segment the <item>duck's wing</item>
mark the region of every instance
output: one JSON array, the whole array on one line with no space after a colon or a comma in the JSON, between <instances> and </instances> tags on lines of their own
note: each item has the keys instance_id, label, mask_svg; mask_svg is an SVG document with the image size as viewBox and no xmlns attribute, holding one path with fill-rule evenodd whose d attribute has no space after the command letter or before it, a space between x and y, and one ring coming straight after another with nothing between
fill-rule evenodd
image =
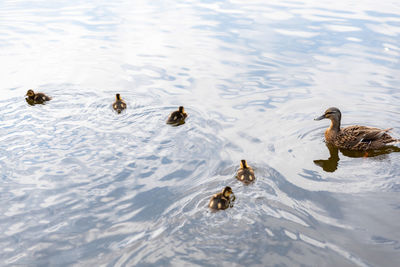
<instances>
[{"instance_id":1,"label":"duck's wing","mask_svg":"<svg viewBox=\"0 0 400 267\"><path fill-rule=\"evenodd\" d=\"M52 99L52 98L43 93L37 93L36 95L40 102L41 101L48 101Z\"/></svg>"},{"instance_id":2,"label":"duck's wing","mask_svg":"<svg viewBox=\"0 0 400 267\"><path fill-rule=\"evenodd\" d=\"M364 146L363 149L368 149L372 147L371 144L378 142L383 145L389 143L397 141L388 134L391 129L381 129L373 127L354 125L341 129L341 138L342 142L347 144L348 148L353 148L356 146ZM365 143L365 148L364 147Z\"/></svg>"},{"instance_id":3,"label":"duck's wing","mask_svg":"<svg viewBox=\"0 0 400 267\"><path fill-rule=\"evenodd\" d=\"M374 128L368 127L364 127L367 129L365 129L361 139L360 142L370 142L378 140L383 140L381 141L388 139L393 139L386 133L388 132L393 128L383 129Z\"/></svg>"},{"instance_id":4,"label":"duck's wing","mask_svg":"<svg viewBox=\"0 0 400 267\"><path fill-rule=\"evenodd\" d=\"M179 111L175 111L173 112L169 115L169 116L167 120L167 123L174 123L181 119L181 115Z\"/></svg>"}]
</instances>

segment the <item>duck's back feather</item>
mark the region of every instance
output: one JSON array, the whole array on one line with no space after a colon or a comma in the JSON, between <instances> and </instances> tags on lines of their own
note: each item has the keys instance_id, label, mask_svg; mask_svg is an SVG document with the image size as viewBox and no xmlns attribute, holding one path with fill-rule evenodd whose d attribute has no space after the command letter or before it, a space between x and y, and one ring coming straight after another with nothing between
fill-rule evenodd
<instances>
[{"instance_id":1,"label":"duck's back feather","mask_svg":"<svg viewBox=\"0 0 400 267\"><path fill-rule=\"evenodd\" d=\"M186 113L182 113L179 111L175 111L171 113L167 120L168 125L169 124L173 124L181 122L187 117L187 115Z\"/></svg>"},{"instance_id":2,"label":"duck's back feather","mask_svg":"<svg viewBox=\"0 0 400 267\"><path fill-rule=\"evenodd\" d=\"M220 193L215 195L210 199L209 208L217 210L220 209L225 209L229 207L230 201L230 200L226 198Z\"/></svg>"},{"instance_id":3,"label":"duck's back feather","mask_svg":"<svg viewBox=\"0 0 400 267\"><path fill-rule=\"evenodd\" d=\"M343 128L339 131L334 139L333 144L338 147L341 148L353 150L359 150L378 149L382 148L388 144L400 141L390 136L387 132L391 129L381 129L373 127L354 125Z\"/></svg>"},{"instance_id":4,"label":"duck's back feather","mask_svg":"<svg viewBox=\"0 0 400 267\"><path fill-rule=\"evenodd\" d=\"M126 104L123 100L116 100L118 101L114 102L113 107L113 109L117 111L119 114L122 110L126 109L127 105Z\"/></svg>"},{"instance_id":5,"label":"duck's back feather","mask_svg":"<svg viewBox=\"0 0 400 267\"><path fill-rule=\"evenodd\" d=\"M255 178L254 172L252 168L250 167L246 167L248 168L243 168L239 169L236 176L238 180L246 184L248 184L254 182Z\"/></svg>"}]
</instances>

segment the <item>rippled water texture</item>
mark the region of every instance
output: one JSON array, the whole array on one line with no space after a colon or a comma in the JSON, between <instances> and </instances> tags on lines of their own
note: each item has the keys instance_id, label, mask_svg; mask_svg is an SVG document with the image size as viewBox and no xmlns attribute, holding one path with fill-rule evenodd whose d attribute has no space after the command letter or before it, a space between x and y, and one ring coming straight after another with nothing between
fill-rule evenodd
<instances>
[{"instance_id":1,"label":"rippled water texture","mask_svg":"<svg viewBox=\"0 0 400 267\"><path fill-rule=\"evenodd\" d=\"M400 7L398 1L226 1L40 1L3 1L0 5L0 167L0 265L59 266L73 265L78 266L216 266L397 266L400 261L400 152L385 151L364 157L326 148L322 134L329 121L312 121L331 105L341 108L343 125L362 124L392 129L393 136L400 138L400 46ZM210 196L225 186L231 186L237 198L234 208L212 214L207 207ZM246 159L255 170L257 181L246 187L233 177L241 159ZM28 106L23 96L30 87L48 93L54 99L45 105ZM184 125L173 127L165 124L168 114L182 104L190 115ZM119 115L110 108L117 92L129 104L126 111Z\"/></svg>"}]
</instances>

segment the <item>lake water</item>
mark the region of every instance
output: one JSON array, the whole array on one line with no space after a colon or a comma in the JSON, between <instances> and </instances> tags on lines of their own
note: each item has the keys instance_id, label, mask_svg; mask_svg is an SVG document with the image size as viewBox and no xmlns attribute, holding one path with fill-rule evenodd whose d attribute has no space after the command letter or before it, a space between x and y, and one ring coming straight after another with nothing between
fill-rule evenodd
<instances>
[{"instance_id":1,"label":"lake water","mask_svg":"<svg viewBox=\"0 0 400 267\"><path fill-rule=\"evenodd\" d=\"M400 138L400 7L398 0L374 1L241 1L52 1L3 1L0 5L0 88L0 265L5 266L379 266L398 266L400 259L400 153L385 151L365 157L327 149L322 134L330 122L312 120L331 106L341 108L343 125L362 124L392 129L393 136ZM236 196L235 206L225 211L212 213L206 208L210 197L225 186L231 186ZM233 177L241 159L246 159L255 170L257 181L245 187ZM29 106L23 96L30 87L54 97L48 104ZM168 114L182 104L189 115L185 124L175 128L165 124ZM119 116L110 108L117 92L128 104L128 110Z\"/></svg>"}]
</instances>

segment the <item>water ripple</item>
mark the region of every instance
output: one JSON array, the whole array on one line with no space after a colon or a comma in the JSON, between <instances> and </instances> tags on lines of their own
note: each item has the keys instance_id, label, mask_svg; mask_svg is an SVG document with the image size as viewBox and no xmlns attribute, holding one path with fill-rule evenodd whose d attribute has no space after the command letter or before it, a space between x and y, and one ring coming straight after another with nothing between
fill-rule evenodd
<instances>
[{"instance_id":1,"label":"water ripple","mask_svg":"<svg viewBox=\"0 0 400 267\"><path fill-rule=\"evenodd\" d=\"M0 221L0 261L7 265L85 265L89 266L176 265L290 266L315 264L345 266L395 266L399 259L398 211L399 207L398 154L391 148L364 158L361 154L329 149L322 139L328 121L316 122L312 120L330 106L338 106L343 112L343 125L362 124L385 128L393 127L393 135L399 137L400 130L398 42L399 26L398 3L387 0L378 5L364 1L359 3L312 1L269 3L236 1L99 2L95 4L76 1L48 2L4 2L0 9L2 20L0 31L2 90L0 97ZM212 214L207 207L210 196L227 185L231 186L237 198L232 209ZM243 157L255 168L257 180L249 186L243 185L233 177ZM48 93L54 99L45 105L28 106L23 97L29 87ZM165 124L168 114L182 104L190 115L184 125L173 127ZM116 114L110 106L119 92L129 107L121 114Z\"/></svg>"}]
</instances>

